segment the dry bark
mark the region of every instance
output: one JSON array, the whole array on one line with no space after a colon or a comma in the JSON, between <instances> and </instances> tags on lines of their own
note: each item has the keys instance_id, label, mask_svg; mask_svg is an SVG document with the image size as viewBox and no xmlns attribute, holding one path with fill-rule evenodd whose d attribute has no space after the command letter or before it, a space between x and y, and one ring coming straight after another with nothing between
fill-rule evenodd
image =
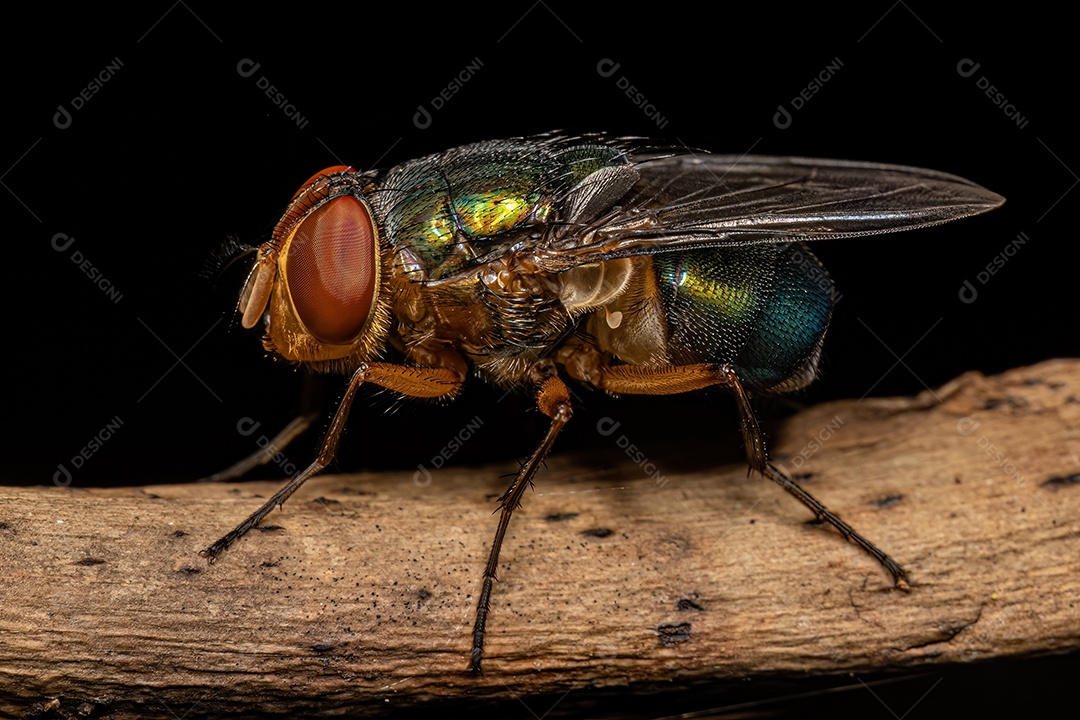
<instances>
[{"instance_id":1,"label":"dry bark","mask_svg":"<svg viewBox=\"0 0 1080 720\"><path fill-rule=\"evenodd\" d=\"M609 453L555 454L512 524L495 593L483 676L465 675L476 592L494 524L492 496L502 491L504 466L439 470L427 488L414 484L413 473L318 477L212 566L196 553L255 507L279 485L267 482L90 490L74 488L5 489L0 500L0 548L5 576L0 588L0 714L82 717L211 716L303 712L317 714L527 696L585 687L717 684L769 673L836 674L1075 650L1080 642L1080 362L1062 359L988 378L972 373L919 398L835 402L809 409L782 425L772 442L774 458L790 471L810 475L804 486L906 566L914 584L910 592L895 591L882 568L836 534L810 522L802 505L738 465L674 471L657 452L662 484L613 446Z\"/></svg>"}]
</instances>

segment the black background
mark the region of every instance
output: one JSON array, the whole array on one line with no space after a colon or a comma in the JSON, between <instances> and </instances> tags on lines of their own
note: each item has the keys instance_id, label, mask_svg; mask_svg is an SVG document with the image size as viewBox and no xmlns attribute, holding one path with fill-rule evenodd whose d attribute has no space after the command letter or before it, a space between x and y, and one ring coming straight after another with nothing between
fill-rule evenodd
<instances>
[{"instance_id":1,"label":"black background","mask_svg":"<svg viewBox=\"0 0 1080 720\"><path fill-rule=\"evenodd\" d=\"M917 393L973 369L989 373L1077 352L1074 288L1076 234L1071 224L1080 158L1074 139L1072 17L937 10L932 3L870 3L854 11L663 3L643 12L623 3L587 10L574 3L370 7L234 5L224 11L193 2L148 4L138 10L30 8L5 45L4 151L0 158L5 223L7 416L4 484L50 485L60 463L74 470L75 486L189 481L218 469L251 450L235 423L248 416L270 429L284 424L298 409L300 374L265 357L255 331L242 331L232 314L243 273L226 274L216 288L198 277L208 257L230 234L249 244L262 243L286 201L305 178L327 165L384 166L467 142L560 129L642 135L726 153L788 154L878 161L928 167L965 176L1009 198L1004 208L982 217L908 234L821 243L815 246L841 291L819 382L797 400ZM454 461L512 463L528 451L544 424L525 398L509 398L477 384L451 408L409 403L390 414L391 398L367 395L358 402L339 468L410 468L436 453L467 419L480 414L486 425ZM577 417L585 417L559 442L562 450L603 444L593 428L601 414L619 417L632 437L654 437L657 444L689 436L704 441L734 429L733 408L723 396L612 401L583 390ZM274 85L307 121L301 129L256 86L262 76ZM1029 240L985 285L976 276L1021 233ZM76 250L123 296L115 303L71 261ZM117 59L123 66L77 111L71 100ZM76 470L72 460L108 423L123 425ZM978 87L980 77L995 85L1024 120L1019 126ZM436 111L431 100L477 60L482 66ZM828 65L840 68L798 111L791 103ZM619 88L620 77L635 86L663 119L651 118ZM431 111L431 127L418 128L413 118L422 103ZM789 128L773 123L779 105L793 112ZM959 300L965 279L978 289L974 303ZM62 253L52 246L59 232L76 240ZM293 449L298 462L310 455L314 437ZM53 122L61 104L72 114L68 128ZM602 59L619 64L610 78L597 71ZM965 58L979 64L971 77L957 71ZM250 78L237 71L245 59L259 64Z\"/></svg>"}]
</instances>

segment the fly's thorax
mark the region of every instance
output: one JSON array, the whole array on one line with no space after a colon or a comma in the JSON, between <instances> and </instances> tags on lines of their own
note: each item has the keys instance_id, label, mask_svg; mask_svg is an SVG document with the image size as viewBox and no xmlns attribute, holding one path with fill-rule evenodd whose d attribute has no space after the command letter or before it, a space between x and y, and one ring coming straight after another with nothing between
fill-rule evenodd
<instances>
[{"instance_id":1,"label":"fly's thorax","mask_svg":"<svg viewBox=\"0 0 1080 720\"><path fill-rule=\"evenodd\" d=\"M549 354L554 345L571 327L574 320L558 300L558 280L541 269L529 255L512 254L478 266L475 272L453 282L416 282L404 263L394 263L390 294L393 311L392 340L408 358L436 347L451 347L470 360L482 377L497 384L509 385L518 381L537 359Z\"/></svg>"},{"instance_id":2,"label":"fly's thorax","mask_svg":"<svg viewBox=\"0 0 1080 720\"><path fill-rule=\"evenodd\" d=\"M628 273L615 262L606 276L594 279L586 269L563 281L543 269L526 247L536 247L542 238L596 213L624 191L636 176L622 150L598 144L533 140L482 143L404 163L381 175L370 198L393 251L391 288L395 341L407 348L435 341L454 343L496 380L519 374L533 356L547 351L572 326L574 315L619 293Z\"/></svg>"},{"instance_id":3,"label":"fly's thorax","mask_svg":"<svg viewBox=\"0 0 1080 720\"><path fill-rule=\"evenodd\" d=\"M371 198L392 246L408 250L408 261L430 281L451 277L498 249L509 248L519 241L529 241L530 231L591 209L587 201L596 193L572 191L589 176L613 167L629 168L625 154L615 147L585 143L578 144L535 139L480 143L401 164L383 174Z\"/></svg>"},{"instance_id":4,"label":"fly's thorax","mask_svg":"<svg viewBox=\"0 0 1080 720\"><path fill-rule=\"evenodd\" d=\"M446 357L454 353L469 360L479 375L486 381L505 387L518 383L538 359L548 354L553 345L570 327L572 319L559 304L552 280L536 270L528 271L511 259L496 261L480 268L474 276L451 283L427 283L413 281L395 269L390 292L393 317L390 339L408 361L420 364L438 361L440 366L457 367L430 356L434 353Z\"/></svg>"},{"instance_id":5,"label":"fly's thorax","mask_svg":"<svg viewBox=\"0 0 1080 720\"><path fill-rule=\"evenodd\" d=\"M431 280L441 279L474 262L491 240L545 219L551 208L541 195L543 168L512 162L510 157L449 158L434 156L398 166L387 173L374 199L383 217L386 233L392 245L404 253L401 259L403 265Z\"/></svg>"},{"instance_id":6,"label":"fly's thorax","mask_svg":"<svg viewBox=\"0 0 1080 720\"><path fill-rule=\"evenodd\" d=\"M479 272L478 297L489 325L490 345L495 352L507 356L530 357L545 353L569 328L573 320L559 300L559 281L540 268L529 254L519 255L512 254L504 258L487 263Z\"/></svg>"},{"instance_id":7,"label":"fly's thorax","mask_svg":"<svg viewBox=\"0 0 1080 720\"><path fill-rule=\"evenodd\" d=\"M275 230L272 239L263 245L240 302L245 326L253 326L261 313L265 320L264 346L289 361L308 364L317 371L347 370L378 355L385 344L389 321L388 280L391 255L365 194L368 178L340 165L313 176L297 193Z\"/></svg>"}]
</instances>

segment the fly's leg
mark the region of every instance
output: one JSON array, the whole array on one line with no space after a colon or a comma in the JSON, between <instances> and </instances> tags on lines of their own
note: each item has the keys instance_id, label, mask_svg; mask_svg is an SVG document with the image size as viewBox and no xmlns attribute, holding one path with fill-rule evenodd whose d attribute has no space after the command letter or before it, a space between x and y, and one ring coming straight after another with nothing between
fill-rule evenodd
<instances>
[{"instance_id":1,"label":"fly's leg","mask_svg":"<svg viewBox=\"0 0 1080 720\"><path fill-rule=\"evenodd\" d=\"M725 386L734 394L739 412L741 429L750 467L777 484L809 508L818 520L830 524L845 538L876 559L891 575L896 587L905 590L910 588L905 572L897 562L858 532L768 461L763 435L741 382L731 365L697 364L693 365L650 368L628 365L622 365L603 368L596 384L606 391L618 394L640 394L663 395L680 393L717 385Z\"/></svg>"},{"instance_id":2,"label":"fly's leg","mask_svg":"<svg viewBox=\"0 0 1080 720\"><path fill-rule=\"evenodd\" d=\"M794 496L814 513L816 518L833 526L844 538L860 547L863 551L875 558L891 575L897 588L905 590L911 589L905 572L899 564L873 543L861 535L837 515L829 510L808 492L767 461L763 436L747 395L738 378L728 365L720 369L725 374L725 384L733 391L740 414L742 432L750 466Z\"/></svg>"},{"instance_id":3,"label":"fly's leg","mask_svg":"<svg viewBox=\"0 0 1080 720\"><path fill-rule=\"evenodd\" d=\"M572 408L567 387L557 376L550 376L541 384L537 397L537 404L540 411L551 419L551 423L541 443L525 462L517 475L500 499L500 517L483 577L483 583L477 606L473 635L473 643L468 670L476 673L482 672L483 642L493 583L496 577L500 551L512 513L521 503L522 496L526 488L531 487L533 478L551 449L555 440L572 415Z\"/></svg>"},{"instance_id":4,"label":"fly's leg","mask_svg":"<svg viewBox=\"0 0 1080 720\"><path fill-rule=\"evenodd\" d=\"M457 371L445 368L404 366L387 363L363 363L355 372L336 411L314 462L293 478L257 510L232 530L199 553L212 562L225 550L254 527L276 507L280 507L306 481L320 472L333 460L346 424L355 394L361 385L368 382L411 396L431 398L454 394L460 388L464 377Z\"/></svg>"}]
</instances>

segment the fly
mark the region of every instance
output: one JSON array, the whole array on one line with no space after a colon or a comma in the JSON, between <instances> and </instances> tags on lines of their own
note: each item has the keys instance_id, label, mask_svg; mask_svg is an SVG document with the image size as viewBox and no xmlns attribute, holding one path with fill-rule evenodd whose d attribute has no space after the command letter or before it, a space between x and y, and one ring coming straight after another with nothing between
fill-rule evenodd
<instances>
[{"instance_id":1,"label":"fly","mask_svg":"<svg viewBox=\"0 0 1080 720\"><path fill-rule=\"evenodd\" d=\"M997 208L1003 198L969 181L945 173L895 165L797 158L734 156L650 148L637 141L551 135L471 144L379 171L333 166L311 177L294 196L270 238L259 247L238 304L244 328L264 324L264 348L313 372L345 374L351 378L314 461L242 523L200 553L212 561L333 460L357 390L367 383L413 398L453 398L471 375L502 387L528 391L551 424L500 499L499 517L477 604L469 669L480 672L492 591L501 547L512 515L573 411L566 379L616 395L670 395L719 386L734 394L750 468L782 487L883 566L899 589L910 588L904 568L769 462L750 396L798 390L814 380L835 297L830 278L805 243L821 239L883 234L944 223ZM282 431L279 447L310 422L310 415Z\"/></svg>"}]
</instances>

